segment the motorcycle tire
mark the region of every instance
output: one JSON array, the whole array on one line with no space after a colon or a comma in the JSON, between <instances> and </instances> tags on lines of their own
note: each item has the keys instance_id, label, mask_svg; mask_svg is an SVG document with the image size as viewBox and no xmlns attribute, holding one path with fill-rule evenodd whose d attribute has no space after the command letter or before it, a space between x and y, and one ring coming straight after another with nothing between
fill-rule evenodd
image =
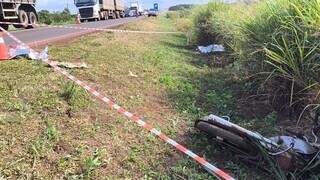
<instances>
[{"instance_id":1,"label":"motorcycle tire","mask_svg":"<svg viewBox=\"0 0 320 180\"><path fill-rule=\"evenodd\" d=\"M201 131L202 132L206 133L210 138L214 138L224 142L233 146L236 148L238 148L243 151L248 152L252 152L252 146L250 146L246 139L238 135L220 127L214 125L209 122L199 120L201 121L196 122L195 127Z\"/></svg>"}]
</instances>

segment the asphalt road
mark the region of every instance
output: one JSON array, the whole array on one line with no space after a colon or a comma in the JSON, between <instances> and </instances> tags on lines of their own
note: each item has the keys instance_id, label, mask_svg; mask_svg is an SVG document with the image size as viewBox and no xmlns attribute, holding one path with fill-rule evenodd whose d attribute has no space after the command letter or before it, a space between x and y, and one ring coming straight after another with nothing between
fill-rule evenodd
<instances>
[{"instance_id":1,"label":"asphalt road","mask_svg":"<svg viewBox=\"0 0 320 180\"><path fill-rule=\"evenodd\" d=\"M60 27L39 27L39 28L23 30L11 32L12 34L23 42L31 46L40 46L59 41L63 41L77 37L86 34L91 33L96 31L94 30L71 29ZM142 17L138 18L132 17L134 18L112 19L102 21L82 23L83 24L70 25L66 25L66 26L86 28L112 28L124 24L142 19ZM4 39L7 45L12 46L17 45L17 43L7 36L5 36Z\"/></svg>"}]
</instances>

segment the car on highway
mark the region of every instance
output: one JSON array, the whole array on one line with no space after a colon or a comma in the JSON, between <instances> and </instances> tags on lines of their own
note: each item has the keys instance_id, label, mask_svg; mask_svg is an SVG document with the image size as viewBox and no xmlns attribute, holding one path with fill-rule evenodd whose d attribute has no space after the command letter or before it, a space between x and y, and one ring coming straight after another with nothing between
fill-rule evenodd
<instances>
[{"instance_id":1,"label":"car on highway","mask_svg":"<svg viewBox=\"0 0 320 180\"><path fill-rule=\"evenodd\" d=\"M157 17L158 15L158 11L157 11L154 9L150 9L148 12L148 17L152 17L150 16Z\"/></svg>"}]
</instances>

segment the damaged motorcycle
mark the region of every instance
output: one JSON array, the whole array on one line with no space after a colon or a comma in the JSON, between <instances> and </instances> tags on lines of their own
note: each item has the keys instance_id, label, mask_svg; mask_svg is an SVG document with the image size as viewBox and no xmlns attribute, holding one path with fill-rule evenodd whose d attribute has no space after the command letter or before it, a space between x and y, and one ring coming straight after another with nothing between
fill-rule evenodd
<instances>
[{"instance_id":1,"label":"damaged motorcycle","mask_svg":"<svg viewBox=\"0 0 320 180\"><path fill-rule=\"evenodd\" d=\"M237 125L227 120L228 117L223 118L215 115L210 115L199 120L195 123L195 127L208 136L208 138L216 141L231 148L235 152L237 153L237 156L246 162L261 168L269 173L273 173L278 170L285 173L284 179L294 179L287 176L289 174L294 174L294 178L299 179L307 179L311 172L315 173L320 173L320 144L318 144L317 132L320 130L319 126L314 126L312 131L314 136L314 141L310 143L307 138L296 135L298 134L292 135L278 136L267 138L256 132L251 131ZM271 167L275 167L279 169L270 169L270 162L275 164ZM318 124L316 120L314 124Z\"/></svg>"}]
</instances>

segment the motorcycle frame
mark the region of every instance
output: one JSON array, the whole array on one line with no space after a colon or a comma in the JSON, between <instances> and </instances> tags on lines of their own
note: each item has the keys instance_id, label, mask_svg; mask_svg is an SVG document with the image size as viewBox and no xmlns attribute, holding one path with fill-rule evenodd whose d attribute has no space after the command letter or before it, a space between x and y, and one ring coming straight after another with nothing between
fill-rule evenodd
<instances>
[{"instance_id":1,"label":"motorcycle frame","mask_svg":"<svg viewBox=\"0 0 320 180\"><path fill-rule=\"evenodd\" d=\"M208 118L209 122L214 124L220 127L225 128L232 131L233 132L237 132L237 133L242 135L243 136L251 138L258 140L262 146L268 149L274 148L279 149L281 149L281 146L280 146L275 142L267 138L256 132L253 132L242 127L238 125L224 119L218 116L214 115L210 115L206 118Z\"/></svg>"}]
</instances>

